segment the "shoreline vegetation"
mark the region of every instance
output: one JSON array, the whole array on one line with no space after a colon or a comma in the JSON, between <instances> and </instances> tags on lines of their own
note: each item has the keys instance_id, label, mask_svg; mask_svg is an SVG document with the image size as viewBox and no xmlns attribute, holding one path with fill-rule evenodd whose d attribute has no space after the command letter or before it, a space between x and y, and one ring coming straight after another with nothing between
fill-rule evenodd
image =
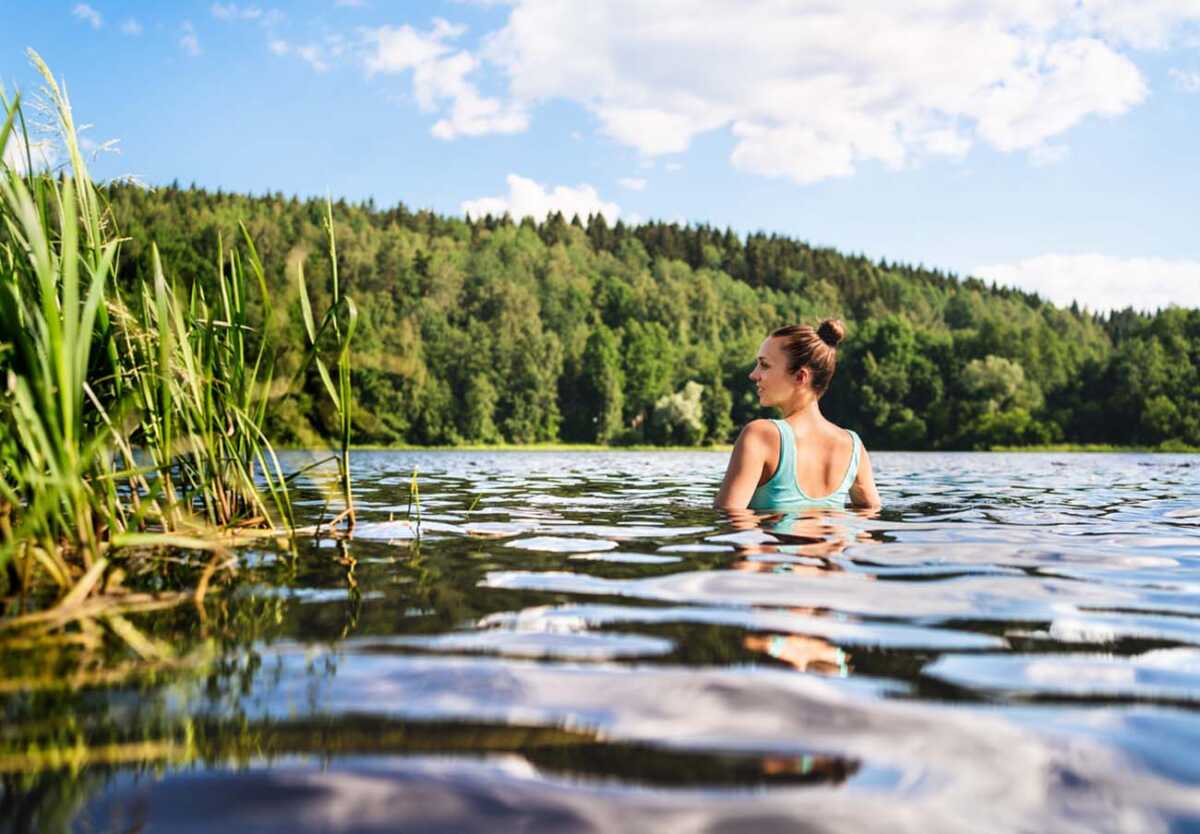
<instances>
[{"instance_id":1,"label":"shoreline vegetation","mask_svg":"<svg viewBox=\"0 0 1200 834\"><path fill-rule=\"evenodd\" d=\"M1051 453L1055 452L1097 454L1113 453L1118 454L1200 454L1200 446L1189 445L1175 441L1168 441L1154 446L1142 446L1132 445L1124 446L1108 444L1076 444L1066 443L1048 444L1019 447L1000 446L992 447L987 451L1001 453Z\"/></svg>"},{"instance_id":2,"label":"shoreline vegetation","mask_svg":"<svg viewBox=\"0 0 1200 834\"><path fill-rule=\"evenodd\" d=\"M340 514L320 525L325 534L355 525L348 459L351 421L350 348L358 311L338 283L332 205L326 205L324 246L333 276L314 315L300 258L289 265L302 314L304 345L291 369L279 366L277 323L261 314L272 305L262 262L249 231L216 240L201 277L181 274L152 241L143 255L148 272L134 283L117 281L128 239L86 169L68 97L39 56L30 56L45 81L38 117L53 115L68 162L60 172L35 167L21 96L0 95L0 424L0 647L102 646L106 635L116 636L146 662L173 659L172 648L145 635L125 615L194 603L204 617L203 600L211 585L237 568L231 548L251 542L293 551L298 529L289 493L297 476L328 486ZM336 461L337 476L308 471L285 474L264 428L268 413L298 389L298 378L310 372L321 384L337 440L324 461ZM5 152L11 142L23 159Z\"/></svg>"}]
</instances>

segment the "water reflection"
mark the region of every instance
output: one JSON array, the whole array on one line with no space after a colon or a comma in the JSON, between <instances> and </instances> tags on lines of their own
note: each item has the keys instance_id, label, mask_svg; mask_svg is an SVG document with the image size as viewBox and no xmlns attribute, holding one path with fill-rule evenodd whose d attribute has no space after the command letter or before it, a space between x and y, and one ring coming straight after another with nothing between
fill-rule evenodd
<instances>
[{"instance_id":1,"label":"water reflection","mask_svg":"<svg viewBox=\"0 0 1200 834\"><path fill-rule=\"evenodd\" d=\"M1167 456L876 455L877 478L889 501L884 513L720 514L707 508L725 462L721 454L357 454L361 525L355 539L315 541L298 553L246 552L233 582L213 589L201 610L185 606L126 618L161 654L148 659L101 620L54 647L0 643L0 831L235 830L563 830L696 828L962 831L985 809L994 830L1185 830L1197 820L1200 665L1200 493L1192 458ZM422 499L419 521L406 499L415 465ZM304 508L315 521L324 506L316 487Z\"/></svg>"},{"instance_id":2,"label":"water reflection","mask_svg":"<svg viewBox=\"0 0 1200 834\"><path fill-rule=\"evenodd\" d=\"M784 575L816 576L845 569L833 559L845 551L853 533L837 522L840 512L815 510L801 513L763 514L744 510L726 511L731 526L740 530L763 530L784 544L760 543L744 543L734 546L739 558L730 565L731 569L745 572ZM742 640L744 648L781 662L800 672L846 677L851 672L850 657L844 649L819 636L767 632L761 635L749 634ZM793 607L785 610L801 617L823 616L823 612L810 608ZM861 530L855 538L868 542L872 540L869 533ZM867 513L860 517L871 518L875 514ZM865 572L860 578L871 578Z\"/></svg>"},{"instance_id":3,"label":"water reflection","mask_svg":"<svg viewBox=\"0 0 1200 834\"><path fill-rule=\"evenodd\" d=\"M850 673L849 657L844 651L821 638L792 635L775 634L762 637L750 635L745 638L743 643L747 650L762 653L785 663L798 671L845 677Z\"/></svg>"}]
</instances>

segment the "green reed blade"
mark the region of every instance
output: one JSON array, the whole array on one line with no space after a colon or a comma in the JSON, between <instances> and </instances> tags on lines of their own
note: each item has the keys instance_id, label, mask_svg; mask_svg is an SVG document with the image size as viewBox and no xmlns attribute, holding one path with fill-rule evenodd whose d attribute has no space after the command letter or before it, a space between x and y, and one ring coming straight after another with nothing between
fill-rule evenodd
<instances>
[{"instance_id":1,"label":"green reed blade","mask_svg":"<svg viewBox=\"0 0 1200 834\"><path fill-rule=\"evenodd\" d=\"M14 101L11 106L7 106L7 115L3 124L0 128L0 159L4 158L4 152L20 106L20 96L19 94L14 97ZM0 104L8 104L0 99Z\"/></svg>"},{"instance_id":2,"label":"green reed blade","mask_svg":"<svg viewBox=\"0 0 1200 834\"><path fill-rule=\"evenodd\" d=\"M320 377L325 386L327 392L334 404L335 408L340 412L342 409L342 404L338 392L338 388L335 387L323 360L319 357L315 357L314 361Z\"/></svg>"},{"instance_id":3,"label":"green reed blade","mask_svg":"<svg viewBox=\"0 0 1200 834\"><path fill-rule=\"evenodd\" d=\"M310 344L315 345L318 335L314 323L314 319L304 276L303 263L297 264L297 277L303 320Z\"/></svg>"}]
</instances>

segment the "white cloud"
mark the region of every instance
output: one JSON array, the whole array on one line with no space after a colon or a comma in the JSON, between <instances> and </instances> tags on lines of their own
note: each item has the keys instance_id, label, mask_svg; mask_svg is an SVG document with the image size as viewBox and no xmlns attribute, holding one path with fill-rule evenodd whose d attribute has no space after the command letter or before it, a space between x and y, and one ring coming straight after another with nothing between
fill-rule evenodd
<instances>
[{"instance_id":1,"label":"white cloud","mask_svg":"<svg viewBox=\"0 0 1200 834\"><path fill-rule=\"evenodd\" d=\"M1070 150L1068 146L1059 144L1043 144L1030 149L1028 155L1031 164L1037 167L1044 167L1056 164L1068 156Z\"/></svg>"},{"instance_id":2,"label":"white cloud","mask_svg":"<svg viewBox=\"0 0 1200 834\"><path fill-rule=\"evenodd\" d=\"M733 150L731 159L735 166L746 171L767 176L786 175L799 184L807 184L830 178L848 176L854 172L854 147L850 141L832 141L830 136L799 125L769 128L749 122L736 122L733 127L733 134L740 140Z\"/></svg>"},{"instance_id":3,"label":"white cloud","mask_svg":"<svg viewBox=\"0 0 1200 834\"><path fill-rule=\"evenodd\" d=\"M95 29L99 29L103 24L101 15L96 9L85 3L79 3L74 6L72 12L73 16L88 23Z\"/></svg>"},{"instance_id":4,"label":"white cloud","mask_svg":"<svg viewBox=\"0 0 1200 834\"><path fill-rule=\"evenodd\" d=\"M182 25L182 33L178 42L180 46L186 54L192 57L199 56L202 52L194 27L190 21L185 20Z\"/></svg>"},{"instance_id":5,"label":"white cloud","mask_svg":"<svg viewBox=\"0 0 1200 834\"><path fill-rule=\"evenodd\" d=\"M31 161L35 170L48 169L55 167L61 159L61 155L57 146L49 140L32 141L28 147L29 152L27 157L24 136L14 130L9 136L3 155L4 163L22 175L28 173L27 161Z\"/></svg>"},{"instance_id":6,"label":"white cloud","mask_svg":"<svg viewBox=\"0 0 1200 834\"><path fill-rule=\"evenodd\" d=\"M215 2L210 7L210 12L214 18L228 22L252 22L267 30L275 28L285 20L286 16L282 10L275 8L266 9L253 5L247 5L243 6L236 3L225 3Z\"/></svg>"},{"instance_id":7,"label":"white cloud","mask_svg":"<svg viewBox=\"0 0 1200 834\"><path fill-rule=\"evenodd\" d=\"M364 0L335 0L335 7L347 7L358 8L364 6Z\"/></svg>"},{"instance_id":8,"label":"white cloud","mask_svg":"<svg viewBox=\"0 0 1200 834\"><path fill-rule=\"evenodd\" d=\"M498 218L506 213L518 220L527 216L541 222L550 212L559 211L568 221L576 214L583 220L592 214L602 214L610 224L615 222L621 212L616 203L602 201L592 185L581 184L577 187L557 186L550 190L533 180L510 173L506 179L509 191L508 196L485 197L461 203L461 209L464 214L477 218L490 214Z\"/></svg>"},{"instance_id":9,"label":"white cloud","mask_svg":"<svg viewBox=\"0 0 1200 834\"><path fill-rule=\"evenodd\" d=\"M1082 25L1117 43L1141 49L1162 49L1170 44L1172 37L1181 27L1195 23L1200 16L1200 0L1139 0L1135 4L1124 0L1087 0L1072 11L1084 21Z\"/></svg>"},{"instance_id":10,"label":"white cloud","mask_svg":"<svg viewBox=\"0 0 1200 834\"><path fill-rule=\"evenodd\" d=\"M601 106L597 111L607 134L619 142L635 147L642 152L651 155L682 152L687 149L693 136L698 133L713 129L728 121L730 114L726 112L706 112L702 114L672 113L652 105L635 107L619 106Z\"/></svg>"},{"instance_id":11,"label":"white cloud","mask_svg":"<svg viewBox=\"0 0 1200 834\"><path fill-rule=\"evenodd\" d=\"M1200 260L1154 258L1122 258L1096 254L1069 255L1047 254L1012 263L980 266L972 270L972 275L1036 293L1058 305L1065 306L1075 301L1093 311L1107 311L1129 307L1149 311L1175 304L1187 307L1200 307Z\"/></svg>"},{"instance_id":12,"label":"white cloud","mask_svg":"<svg viewBox=\"0 0 1200 834\"><path fill-rule=\"evenodd\" d=\"M433 126L431 132L435 137L448 140L463 136L521 132L528 127L528 117L521 106L483 95L469 78L480 66L478 59L466 50L455 51L447 42L460 36L466 29L436 18L431 31L422 33L407 25L396 27L386 26L366 32L367 53L364 62L368 75L411 72L414 95L420 107L427 112L439 111L445 114Z\"/></svg>"},{"instance_id":13,"label":"white cloud","mask_svg":"<svg viewBox=\"0 0 1200 834\"><path fill-rule=\"evenodd\" d=\"M318 72L324 72L329 69L329 65L326 61L320 47L315 45L296 46L293 52Z\"/></svg>"},{"instance_id":14,"label":"white cloud","mask_svg":"<svg viewBox=\"0 0 1200 834\"><path fill-rule=\"evenodd\" d=\"M323 44L314 43L302 44L289 43L286 39L272 37L268 38L267 49L276 56L294 55L310 65L316 72L325 72L329 70L333 62L346 51L345 39L339 35L326 35Z\"/></svg>"},{"instance_id":15,"label":"white cloud","mask_svg":"<svg viewBox=\"0 0 1200 834\"><path fill-rule=\"evenodd\" d=\"M121 25L120 29L122 33L132 36L137 36L142 34L143 30L142 24L134 18L127 18Z\"/></svg>"},{"instance_id":16,"label":"white cloud","mask_svg":"<svg viewBox=\"0 0 1200 834\"><path fill-rule=\"evenodd\" d=\"M729 128L737 141L730 157L739 169L806 183L853 174L863 162L900 168L923 156L961 157L979 143L1004 151L1032 151L1031 158L1045 160L1053 140L1087 118L1120 116L1144 100L1148 90L1141 72L1122 50L1164 47L1184 28L1200 21L1200 0L1149 0L1136 4L1114 0L1018 0L1001 4L962 0L863 0L849 4L804 0L782 4L768 0L731 4L723 0L617 1L587 4L520 0L504 27L487 38L481 57L506 71L510 106L521 112L549 99L575 100L597 116L605 134L648 155L681 152L701 133Z\"/></svg>"},{"instance_id":17,"label":"white cloud","mask_svg":"<svg viewBox=\"0 0 1200 834\"><path fill-rule=\"evenodd\" d=\"M618 184L624 188L635 191L643 191L647 183L646 179L642 178L625 177L618 180Z\"/></svg>"},{"instance_id":18,"label":"white cloud","mask_svg":"<svg viewBox=\"0 0 1200 834\"><path fill-rule=\"evenodd\" d=\"M430 64L447 55L452 49L445 41L454 39L464 33L465 28L451 24L440 18L434 21L433 28L427 33L419 32L407 24L398 27L386 26L365 32L365 39L371 50L365 57L365 63L368 74L385 73L398 73Z\"/></svg>"},{"instance_id":19,"label":"white cloud","mask_svg":"<svg viewBox=\"0 0 1200 834\"><path fill-rule=\"evenodd\" d=\"M664 167L666 171L671 172L676 172L682 170L684 166L678 162L667 162Z\"/></svg>"},{"instance_id":20,"label":"white cloud","mask_svg":"<svg viewBox=\"0 0 1200 834\"><path fill-rule=\"evenodd\" d=\"M1200 72L1191 71L1191 72L1173 68L1169 70L1169 75L1175 82L1179 89L1187 93L1200 93Z\"/></svg>"},{"instance_id":21,"label":"white cloud","mask_svg":"<svg viewBox=\"0 0 1200 834\"><path fill-rule=\"evenodd\" d=\"M215 18L226 21L241 20L260 20L263 16L263 10L255 6L249 6L241 7L234 3L224 4L218 2L211 5L211 13Z\"/></svg>"},{"instance_id":22,"label":"white cloud","mask_svg":"<svg viewBox=\"0 0 1200 834\"><path fill-rule=\"evenodd\" d=\"M1030 148L1065 131L1089 115L1116 116L1126 111L1146 97L1146 86L1138 70L1129 59L1117 53L1100 40L1081 38L1049 44L1037 57L1038 67L1013 74L1003 86L990 89L982 94L982 104L976 115L979 135L996 148L1006 151Z\"/></svg>"}]
</instances>

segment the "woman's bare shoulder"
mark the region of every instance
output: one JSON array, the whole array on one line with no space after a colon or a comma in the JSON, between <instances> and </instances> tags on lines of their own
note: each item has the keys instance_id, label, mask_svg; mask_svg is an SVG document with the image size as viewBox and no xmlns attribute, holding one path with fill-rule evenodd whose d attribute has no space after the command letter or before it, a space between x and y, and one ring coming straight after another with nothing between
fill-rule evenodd
<instances>
[{"instance_id":1,"label":"woman's bare shoulder","mask_svg":"<svg viewBox=\"0 0 1200 834\"><path fill-rule=\"evenodd\" d=\"M756 437L765 436L776 431L774 421L764 418L757 418L747 423L742 430L743 435Z\"/></svg>"},{"instance_id":2,"label":"woman's bare shoulder","mask_svg":"<svg viewBox=\"0 0 1200 834\"><path fill-rule=\"evenodd\" d=\"M746 448L751 447L768 452L778 446L778 432L772 420L760 418L750 421L744 426L737 439L736 445Z\"/></svg>"}]
</instances>

